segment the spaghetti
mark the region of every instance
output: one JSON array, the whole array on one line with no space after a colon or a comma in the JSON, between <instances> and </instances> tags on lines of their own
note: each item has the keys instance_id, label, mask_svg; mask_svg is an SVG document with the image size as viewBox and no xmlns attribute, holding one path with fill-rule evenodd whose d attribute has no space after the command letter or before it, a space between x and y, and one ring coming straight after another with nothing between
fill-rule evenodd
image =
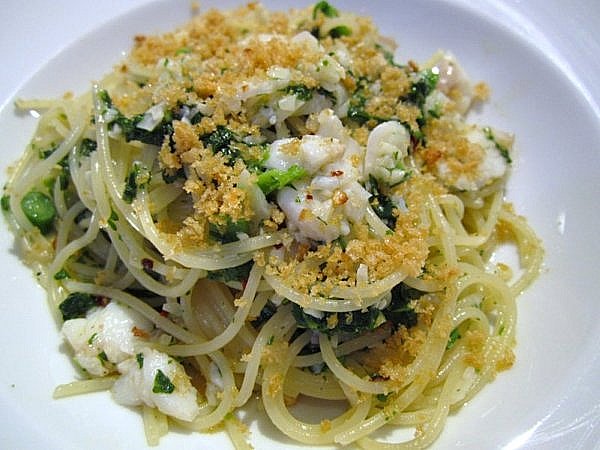
<instances>
[{"instance_id":1,"label":"spaghetti","mask_svg":"<svg viewBox=\"0 0 600 450\"><path fill-rule=\"evenodd\" d=\"M155 446L173 423L200 432L222 425L238 449L250 446L236 411L259 392L267 417L288 437L310 445L355 443L362 448L422 448L440 436L447 414L458 409L514 360L516 297L537 277L543 255L539 239L503 197L512 162L512 135L465 121L470 106L487 98L486 85L472 83L451 53L439 52L422 65L394 61L394 42L380 35L370 19L340 11L323 1L310 8L280 14L253 3L230 12L207 11L179 30L159 36L137 36L131 54L86 95L49 101L18 101L18 108L43 110L36 133L19 162L12 167L1 204L24 260L38 275L84 379L56 388L56 398L109 388L118 404L141 406L148 443ZM347 410L338 417L305 424L293 415L292 405L306 397L347 403ZM373 433L385 427L415 429L414 439L401 443L378 442ZM518 269L494 261L498 248L515 245L521 258Z\"/></svg>"}]
</instances>

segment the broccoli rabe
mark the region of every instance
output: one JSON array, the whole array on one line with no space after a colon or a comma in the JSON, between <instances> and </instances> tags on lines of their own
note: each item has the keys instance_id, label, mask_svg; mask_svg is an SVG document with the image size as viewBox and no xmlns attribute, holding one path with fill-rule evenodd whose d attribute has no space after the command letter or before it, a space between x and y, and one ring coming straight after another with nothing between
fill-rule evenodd
<instances>
[{"instance_id":1,"label":"broccoli rabe","mask_svg":"<svg viewBox=\"0 0 600 450\"><path fill-rule=\"evenodd\" d=\"M68 295L66 299L59 305L59 310L61 311L63 320L67 320L85 317L88 310L98 305L97 298L87 293L75 292Z\"/></svg>"},{"instance_id":2,"label":"broccoli rabe","mask_svg":"<svg viewBox=\"0 0 600 450\"><path fill-rule=\"evenodd\" d=\"M258 177L257 183L265 195L277 190L281 189L286 186L303 177L307 174L305 169L297 165L293 165L287 170L270 169L260 174Z\"/></svg>"},{"instance_id":3,"label":"broccoli rabe","mask_svg":"<svg viewBox=\"0 0 600 450\"><path fill-rule=\"evenodd\" d=\"M292 305L292 313L299 327L313 330L330 335L341 333L356 335L375 329L389 321L396 328L400 326L413 327L417 322L417 314L409 303L413 300L417 299L424 293L400 283L391 290L392 298L389 305L382 309L372 306L365 311L357 311L336 313L328 312L323 312L319 318L308 313L301 307L296 304Z\"/></svg>"}]
</instances>

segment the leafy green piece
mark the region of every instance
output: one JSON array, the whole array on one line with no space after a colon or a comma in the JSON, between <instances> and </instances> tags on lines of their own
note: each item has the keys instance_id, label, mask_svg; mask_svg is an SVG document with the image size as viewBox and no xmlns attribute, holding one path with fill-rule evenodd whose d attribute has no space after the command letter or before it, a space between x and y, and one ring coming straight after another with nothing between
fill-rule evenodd
<instances>
[{"instance_id":1,"label":"leafy green piece","mask_svg":"<svg viewBox=\"0 0 600 450\"><path fill-rule=\"evenodd\" d=\"M313 96L313 90L302 84L290 84L281 90L286 93L295 95L299 100L305 101L309 101Z\"/></svg>"},{"instance_id":2,"label":"leafy green piece","mask_svg":"<svg viewBox=\"0 0 600 450\"><path fill-rule=\"evenodd\" d=\"M417 324L417 315L413 308L410 306L410 302L419 298L423 295L423 292L410 287L403 283L401 283L392 288L392 299L390 303L383 311L384 315L397 327L402 325L408 328L412 327Z\"/></svg>"},{"instance_id":3,"label":"leafy green piece","mask_svg":"<svg viewBox=\"0 0 600 450\"><path fill-rule=\"evenodd\" d=\"M171 394L175 390L175 386L169 378L159 369L158 369L155 376L152 391L154 393L160 393Z\"/></svg>"},{"instance_id":4,"label":"leafy green piece","mask_svg":"<svg viewBox=\"0 0 600 450\"><path fill-rule=\"evenodd\" d=\"M434 73L432 70L428 69L421 72L417 80L412 83L408 94L403 99L406 100L414 104L422 109L426 99L436 87L439 79L439 74Z\"/></svg>"},{"instance_id":5,"label":"leafy green piece","mask_svg":"<svg viewBox=\"0 0 600 450\"><path fill-rule=\"evenodd\" d=\"M69 278L69 274L64 268L54 274L53 278L56 280L62 280L68 278Z\"/></svg>"},{"instance_id":6,"label":"leafy green piece","mask_svg":"<svg viewBox=\"0 0 600 450\"><path fill-rule=\"evenodd\" d=\"M304 309L296 304L292 304L292 313L299 327L313 330L330 335L342 332L356 335L377 328L385 322L385 317L382 311L373 306L368 308L366 312L357 311L337 313L323 312L321 319L306 313ZM331 320L330 317L337 314L337 324L333 327L328 326Z\"/></svg>"},{"instance_id":7,"label":"leafy green piece","mask_svg":"<svg viewBox=\"0 0 600 450\"><path fill-rule=\"evenodd\" d=\"M138 365L138 368L143 369L144 357L143 353L137 353L135 357L136 357L136 361Z\"/></svg>"},{"instance_id":8,"label":"leafy green piece","mask_svg":"<svg viewBox=\"0 0 600 450\"><path fill-rule=\"evenodd\" d=\"M59 304L59 310L61 311L63 320L67 320L85 317L86 313L92 308L98 305L97 298L87 293L75 292L68 295L66 299Z\"/></svg>"},{"instance_id":9,"label":"leafy green piece","mask_svg":"<svg viewBox=\"0 0 600 450\"><path fill-rule=\"evenodd\" d=\"M319 12L325 16L331 18L340 16L337 9L331 5L326 1L320 1L316 3L313 9L313 19L317 19L316 18Z\"/></svg>"},{"instance_id":10,"label":"leafy green piece","mask_svg":"<svg viewBox=\"0 0 600 450\"><path fill-rule=\"evenodd\" d=\"M372 195L369 199L369 203L378 217L391 229L394 230L396 225L397 218L394 214L394 210L397 208L393 201L387 196L380 192L377 180L370 175L369 177L368 188Z\"/></svg>"},{"instance_id":11,"label":"leafy green piece","mask_svg":"<svg viewBox=\"0 0 600 450\"><path fill-rule=\"evenodd\" d=\"M117 228L116 223L119 219L118 215L115 211L111 209L111 214L108 219L107 222L107 223L113 231L116 231Z\"/></svg>"},{"instance_id":12,"label":"leafy green piece","mask_svg":"<svg viewBox=\"0 0 600 450\"><path fill-rule=\"evenodd\" d=\"M461 338L461 335L457 327L456 329L453 329L449 336L448 343L447 341L446 349L451 349L455 344L457 340Z\"/></svg>"},{"instance_id":13,"label":"leafy green piece","mask_svg":"<svg viewBox=\"0 0 600 450\"><path fill-rule=\"evenodd\" d=\"M54 220L57 213L53 200L48 196L40 192L34 191L30 191L21 199L21 208L27 219L43 233L46 234L52 229Z\"/></svg>"},{"instance_id":14,"label":"leafy green piece","mask_svg":"<svg viewBox=\"0 0 600 450\"><path fill-rule=\"evenodd\" d=\"M307 175L306 170L302 167L297 165L293 165L287 170L270 169L262 173L258 177L257 184L266 196L267 195L272 192L280 189Z\"/></svg>"},{"instance_id":15,"label":"leafy green piece","mask_svg":"<svg viewBox=\"0 0 600 450\"><path fill-rule=\"evenodd\" d=\"M344 25L339 25L329 30L328 35L335 39L344 36L350 36L352 33L352 31L348 26Z\"/></svg>"},{"instance_id":16,"label":"leafy green piece","mask_svg":"<svg viewBox=\"0 0 600 450\"><path fill-rule=\"evenodd\" d=\"M511 164L512 162L508 148L498 142L493 133L492 129L489 127L483 127L483 131L487 139L493 142L496 148L508 164Z\"/></svg>"},{"instance_id":17,"label":"leafy green piece","mask_svg":"<svg viewBox=\"0 0 600 450\"><path fill-rule=\"evenodd\" d=\"M83 138L77 150L78 155L81 157L85 157L89 156L92 152L96 151L97 147L97 142L93 140L87 138Z\"/></svg>"},{"instance_id":18,"label":"leafy green piece","mask_svg":"<svg viewBox=\"0 0 600 450\"><path fill-rule=\"evenodd\" d=\"M222 153L232 159L238 158L240 156L239 151L231 146L232 142L236 142L239 140L236 134L228 128L222 125L218 125L215 131L201 137L201 139L206 146L211 146L213 153Z\"/></svg>"},{"instance_id":19,"label":"leafy green piece","mask_svg":"<svg viewBox=\"0 0 600 450\"><path fill-rule=\"evenodd\" d=\"M125 186L123 194L123 200L131 204L136 197L139 189L142 189L149 184L151 177L150 171L145 167L138 163L134 163L133 167L126 178L125 182Z\"/></svg>"},{"instance_id":20,"label":"leafy green piece","mask_svg":"<svg viewBox=\"0 0 600 450\"><path fill-rule=\"evenodd\" d=\"M10 196L5 194L1 197L0 202L1 209L4 211L9 211L10 209Z\"/></svg>"},{"instance_id":21,"label":"leafy green piece","mask_svg":"<svg viewBox=\"0 0 600 450\"><path fill-rule=\"evenodd\" d=\"M222 269L208 272L207 278L212 280L224 282L237 281L244 281L248 279L250 271L253 265L253 261L249 261L241 265L235 267Z\"/></svg>"},{"instance_id":22,"label":"leafy green piece","mask_svg":"<svg viewBox=\"0 0 600 450\"><path fill-rule=\"evenodd\" d=\"M250 228L250 221L242 219L237 221L232 221L228 215L226 218L226 222L224 225L211 223L209 225L209 235L212 239L221 243L226 243L233 242L238 240L238 233L248 233Z\"/></svg>"},{"instance_id":23,"label":"leafy green piece","mask_svg":"<svg viewBox=\"0 0 600 450\"><path fill-rule=\"evenodd\" d=\"M121 113L118 109L114 107L112 100L107 91L103 90L98 93L99 99L104 103L107 109L111 109L114 113L114 117L108 124L109 127L113 127L117 124L123 134L127 142L134 140L157 146L162 145L165 136L173 134L173 113L169 111L165 111L163 118L160 123L155 126L151 131L136 127L144 118L144 113L139 114L132 117L127 117Z\"/></svg>"}]
</instances>

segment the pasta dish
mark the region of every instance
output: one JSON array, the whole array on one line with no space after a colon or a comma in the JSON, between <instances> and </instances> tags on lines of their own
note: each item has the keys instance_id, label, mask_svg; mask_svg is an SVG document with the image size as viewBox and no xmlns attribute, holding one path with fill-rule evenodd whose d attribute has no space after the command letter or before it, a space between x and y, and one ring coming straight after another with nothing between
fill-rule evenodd
<instances>
[{"instance_id":1,"label":"pasta dish","mask_svg":"<svg viewBox=\"0 0 600 450\"><path fill-rule=\"evenodd\" d=\"M397 61L395 42L379 34L371 20L321 1L305 9L273 13L255 2L230 11L207 10L173 33L136 36L130 53L86 93L49 100L17 100L18 109L41 111L36 132L20 160L11 167L1 204L20 255L47 292L50 308L72 355L75 381L56 387L55 398L106 390L121 405L140 408L148 445L156 445L172 427L204 432L224 428L237 449L250 448L252 439L240 411L256 397L268 419L285 435L309 446L353 444L361 448L422 448L431 445L442 431L446 420L514 361L516 298L537 277L544 256L539 239L503 196L515 155L511 133L466 121L469 110L489 97L487 84L472 81L451 52L438 50L427 62ZM345 407L339 416L324 415L309 423L299 419L296 408L309 398ZM516 249L519 262L513 267L497 258L500 248ZM383 440L381 431L408 430L412 438Z\"/></svg>"}]
</instances>

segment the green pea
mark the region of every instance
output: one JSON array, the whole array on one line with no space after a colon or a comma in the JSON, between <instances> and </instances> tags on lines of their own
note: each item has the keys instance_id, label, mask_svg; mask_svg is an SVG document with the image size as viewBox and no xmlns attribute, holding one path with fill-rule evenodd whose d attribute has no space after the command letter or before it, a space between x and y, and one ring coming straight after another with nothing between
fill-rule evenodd
<instances>
[{"instance_id":1,"label":"green pea","mask_svg":"<svg viewBox=\"0 0 600 450\"><path fill-rule=\"evenodd\" d=\"M51 198L41 192L31 191L25 195L21 201L21 207L25 215L32 224L38 228L39 228L42 233L48 233L52 228L56 213L56 208Z\"/></svg>"}]
</instances>

